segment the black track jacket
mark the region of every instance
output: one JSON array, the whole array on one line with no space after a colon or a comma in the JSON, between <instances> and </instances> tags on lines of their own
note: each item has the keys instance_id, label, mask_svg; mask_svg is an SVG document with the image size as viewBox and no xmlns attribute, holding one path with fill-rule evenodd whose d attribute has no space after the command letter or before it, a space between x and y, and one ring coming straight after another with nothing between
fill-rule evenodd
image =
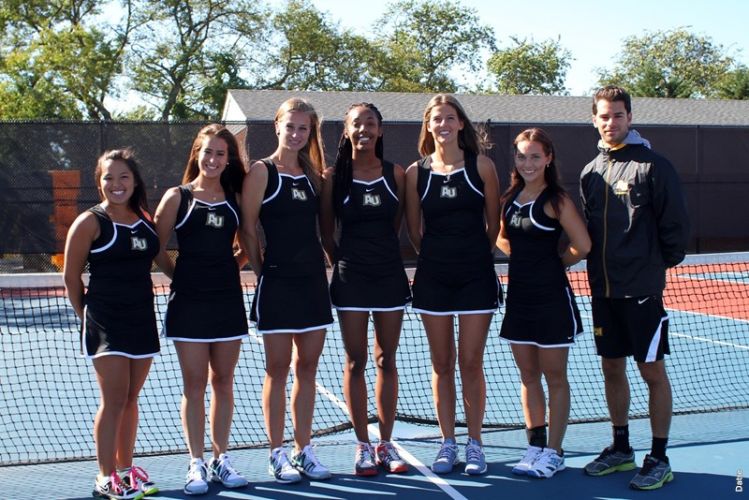
<instances>
[{"instance_id":1,"label":"black track jacket","mask_svg":"<svg viewBox=\"0 0 749 500\"><path fill-rule=\"evenodd\" d=\"M677 173L669 161L651 150L647 141L631 130L623 145L609 149L599 146L599 155L581 171L580 190L583 208L592 245L587 261L588 276L593 297L622 298L662 294L665 287L665 269L679 264L684 258L689 236L689 223L685 201Z\"/></svg>"}]
</instances>

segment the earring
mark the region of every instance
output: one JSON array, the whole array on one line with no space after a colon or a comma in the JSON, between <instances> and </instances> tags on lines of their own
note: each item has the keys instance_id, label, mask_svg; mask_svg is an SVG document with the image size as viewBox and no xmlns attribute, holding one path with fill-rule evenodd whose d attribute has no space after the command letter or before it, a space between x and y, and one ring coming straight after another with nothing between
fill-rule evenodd
<instances>
[{"instance_id":1,"label":"earring","mask_svg":"<svg viewBox=\"0 0 749 500\"><path fill-rule=\"evenodd\" d=\"M545 166L545 168L547 168L548 169L550 165L548 162Z\"/></svg>"}]
</instances>

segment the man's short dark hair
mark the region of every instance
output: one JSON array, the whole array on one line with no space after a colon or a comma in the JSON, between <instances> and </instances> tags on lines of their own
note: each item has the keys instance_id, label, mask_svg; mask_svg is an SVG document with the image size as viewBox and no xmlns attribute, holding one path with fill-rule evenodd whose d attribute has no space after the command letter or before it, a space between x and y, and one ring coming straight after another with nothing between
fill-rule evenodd
<instances>
[{"instance_id":1,"label":"man's short dark hair","mask_svg":"<svg viewBox=\"0 0 749 500\"><path fill-rule=\"evenodd\" d=\"M621 87L613 85L609 85L599 89L594 95L593 98L592 109L593 115L597 115L597 102L602 99L611 102L620 101L624 103L627 113L631 113L631 98L627 91Z\"/></svg>"}]
</instances>

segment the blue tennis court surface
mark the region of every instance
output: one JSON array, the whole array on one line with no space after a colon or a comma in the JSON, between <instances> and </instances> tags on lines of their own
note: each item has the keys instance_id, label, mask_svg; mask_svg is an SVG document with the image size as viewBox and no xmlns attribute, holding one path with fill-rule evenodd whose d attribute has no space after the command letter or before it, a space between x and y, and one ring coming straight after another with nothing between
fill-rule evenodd
<instances>
[{"instance_id":1,"label":"blue tennis court surface","mask_svg":"<svg viewBox=\"0 0 749 500\"><path fill-rule=\"evenodd\" d=\"M23 333L23 344L4 342L0 372L4 390L0 402L5 417L0 429L5 436L17 436L20 441L5 439L0 442L0 457L4 463L61 460L95 456L94 443L88 438L98 402L98 393L89 361L78 357L76 332L66 332L66 339L52 338L46 330ZM704 330L700 326L709 320L699 313L671 311L670 342L673 354L667 359L674 392L674 411L684 413L710 409L749 408L749 391L736 392L737 380L728 381L732 367L747 367L749 363L749 322L723 319L731 328ZM172 343L164 342L161 356L157 358L141 395L141 430L136 448L143 453L177 452L184 449L179 413L181 386ZM398 408L399 418L434 418L430 384L431 370L425 338L418 321L406 322L399 350L400 394ZM232 434L233 446L257 445L265 440L259 390L264 376L261 338L251 335L244 343L235 390L237 425ZM485 356L488 397L486 422L504 426L522 426L523 416L519 401L518 374L508 345L498 338L496 327L492 327ZM590 316L583 313L586 332L579 337L570 357L569 374L572 398L571 419L576 422L607 419L602 377L591 334ZM338 332L329 332L318 375L319 386L314 429L325 429L348 421L342 386L342 353ZM643 416L648 414L646 388L630 362L629 371L632 388L631 416ZM14 351L18 346L39 346L33 351ZM578 299L583 310L589 307L587 297ZM457 407L457 420L465 419L460 403ZM370 362L369 387L373 388L373 372ZM287 435L291 435L291 420L287 424Z\"/></svg>"},{"instance_id":2,"label":"blue tennis court surface","mask_svg":"<svg viewBox=\"0 0 749 500\"><path fill-rule=\"evenodd\" d=\"M566 469L549 480L539 480L511 475L510 469L523 453L526 440L521 430L484 432L484 442L490 469L487 474L477 478L467 476L460 471L435 479L413 468L405 475L379 475L367 479L352 475L354 437L347 434L317 439L317 455L334 472L333 479L323 482L304 481L297 485L277 485L266 472L267 450L238 450L234 452L235 464L251 482L249 487L239 490L227 490L213 484L206 499L278 499L282 498L341 499L544 499L701 499L745 498L736 492L737 477L749 470L749 410L678 416L674 418L670 440L669 455L676 479L661 489L650 492L637 492L627 488L633 472L618 473L599 478L586 477L581 468L610 441L610 427L606 422L570 425L565 441ZM65 463L0 467L0 481L5 499L89 499L96 466L94 460ZM137 463L146 468L161 489L158 499L194 498L182 494L183 478L188 459L184 454L140 458ZM430 464L437 450L436 428L399 424L394 429L400 445L420 463ZM639 463L650 448L650 434L648 420L641 419L630 421L632 441ZM464 442L466 437L458 435L458 440Z\"/></svg>"},{"instance_id":3,"label":"blue tennis court surface","mask_svg":"<svg viewBox=\"0 0 749 500\"><path fill-rule=\"evenodd\" d=\"M490 468L487 475L476 478L458 472L437 478L428 469L438 449L439 435L436 427L404 423L434 419L428 346L418 316L408 312L399 348L400 395L394 436L413 466L409 474L360 478L353 475L354 436L348 428L342 388L343 350L337 326L329 331L318 374L319 386L313 427L328 434L316 439L318 456L336 475L331 481L288 486L277 485L267 473L267 453L260 395L264 375L262 340L253 334L244 342L235 385L236 410L231 444L236 467L250 479L252 486L235 492L212 485L208 498L469 498L671 498L736 498L749 465L749 275L745 263L735 267L689 265L674 271L672 286L678 296L670 310L669 339L672 353L667 364L673 387L675 416L668 450L677 479L659 491L643 493L626 488L633 473L621 473L601 478L584 477L581 468L611 441L600 364L593 345L589 297L578 297L585 330L570 353L569 372L572 398L571 421L565 442L567 469L549 481L513 476L509 471L523 453L526 444L519 393L519 376L508 345L497 338L502 313L497 313L490 332L485 359L488 398L484 443ZM0 416L0 498L89 498L96 468L91 427L98 403L98 393L90 362L78 356L78 324L64 296L57 289L26 293L9 293L0 280ZM162 342L162 355L157 358L141 395L141 420L136 452L148 455L137 459L163 490L157 498L185 498L181 491L188 461L179 418L181 380L172 343ZM640 462L650 447L647 389L630 361L632 442ZM157 295L157 311L164 313L166 294ZM367 374L372 394L374 372L371 361ZM464 428L458 428L458 443L465 442ZM457 420L465 418L460 401L457 407ZM291 421L287 418L286 435L291 437ZM377 415L370 397L370 415Z\"/></svg>"},{"instance_id":4,"label":"blue tennis court surface","mask_svg":"<svg viewBox=\"0 0 749 500\"><path fill-rule=\"evenodd\" d=\"M526 443L523 430L487 430L483 438L490 467L488 474L476 479L457 472L445 477L434 477L427 469L412 467L410 474L359 478L352 474L354 438L350 431L316 439L318 456L335 474L334 480L290 486L277 485L267 474L267 450L260 448L233 451L237 467L251 480L251 486L242 490L225 490L213 484L207 498L261 499L266 498L469 498L635 498L644 494L627 489L631 473L621 473L602 478L584 477L581 468L611 440L608 422L572 424L565 440L567 469L551 480L535 480L511 475L510 469L521 456ZM677 480L658 491L645 494L655 498L735 498L736 478L749 468L749 409L724 412L676 416L671 435L669 452ZM60 355L71 359L57 363L57 373L38 373L33 356L24 365L16 366L13 391L31 395L45 406L36 410L33 420L22 417L30 408L4 408L13 416L16 435L38 436L34 445L43 449L50 459L70 459L71 451L63 445L67 435L75 435L90 448L77 450L79 457L93 456L91 426L96 404L95 389L89 363L68 352ZM749 322L737 321L731 326L740 336L681 329L696 312L669 311L672 319L670 373L693 373L697 380L674 378L674 393L687 392L693 404L727 406L726 384L721 378L699 376L706 362L714 366L729 366L749 360ZM92 459L72 462L0 467L0 483L5 491L4 498L88 498L96 467ZM159 375L159 359L144 391L171 397L158 403L174 409L171 415L150 413L149 404L143 404L138 450L158 445L161 440L183 446L178 414L180 386ZM584 315L587 333L580 337L570 366L573 407L591 404L581 394L599 394L599 404L605 405L598 358L594 355L588 315ZM514 393L517 399L502 409L522 423L517 386L517 373L507 347L492 331L487 348L487 364L507 367L504 373L487 373L489 396L498 391ZM188 459L184 452L140 458L139 462L159 484L162 491L156 498L186 498L180 491ZM397 422L395 433L401 447L412 456L412 465L430 465L438 448L439 434L436 428ZM329 362L320 367L333 372L319 374L326 384L319 389L316 411L321 414L339 413L341 418L346 419L339 373L340 366ZM424 339L419 335L404 335L400 351L401 383L406 386L415 379L428 380L428 364L408 357ZM432 416L431 393L428 384L402 392L398 410ZM260 404L242 404L235 422L234 435L250 431L263 433ZM631 422L633 441L640 462L650 446L648 419L638 419ZM632 415L647 414L647 396L638 377L632 375ZM710 347L709 359L695 359L684 355L695 341ZM237 384L237 400L259 402L260 394L247 385ZM155 419L173 419L173 424L159 427L172 432L155 436L147 432ZM50 386L50 379L63 379L70 398L62 401ZM260 359L243 359L258 382L263 378L262 364ZM323 355L329 358L341 355L331 341ZM76 395L87 394L85 404L76 405ZM10 449L13 439L5 438L1 448ZM259 345L260 340L252 335L247 343ZM43 342L43 332L36 339L32 336L27 340ZM174 348L166 343L164 357ZM25 477L42 478L29 484ZM674 407L676 411L691 411L695 409ZM587 307L586 298L580 298L582 308ZM5 344L4 357L10 355ZM461 404L457 416L462 417Z\"/></svg>"}]
</instances>

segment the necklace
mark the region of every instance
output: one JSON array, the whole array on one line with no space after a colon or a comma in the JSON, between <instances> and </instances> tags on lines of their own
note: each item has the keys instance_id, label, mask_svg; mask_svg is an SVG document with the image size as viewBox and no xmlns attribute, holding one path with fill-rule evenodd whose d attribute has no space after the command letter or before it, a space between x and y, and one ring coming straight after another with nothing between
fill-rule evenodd
<instances>
[{"instance_id":1,"label":"necklace","mask_svg":"<svg viewBox=\"0 0 749 500\"><path fill-rule=\"evenodd\" d=\"M218 200L221 194L215 192L211 193L207 190L197 185L193 182L190 183L191 189L194 192L198 191L203 193L207 198L214 202Z\"/></svg>"}]
</instances>

